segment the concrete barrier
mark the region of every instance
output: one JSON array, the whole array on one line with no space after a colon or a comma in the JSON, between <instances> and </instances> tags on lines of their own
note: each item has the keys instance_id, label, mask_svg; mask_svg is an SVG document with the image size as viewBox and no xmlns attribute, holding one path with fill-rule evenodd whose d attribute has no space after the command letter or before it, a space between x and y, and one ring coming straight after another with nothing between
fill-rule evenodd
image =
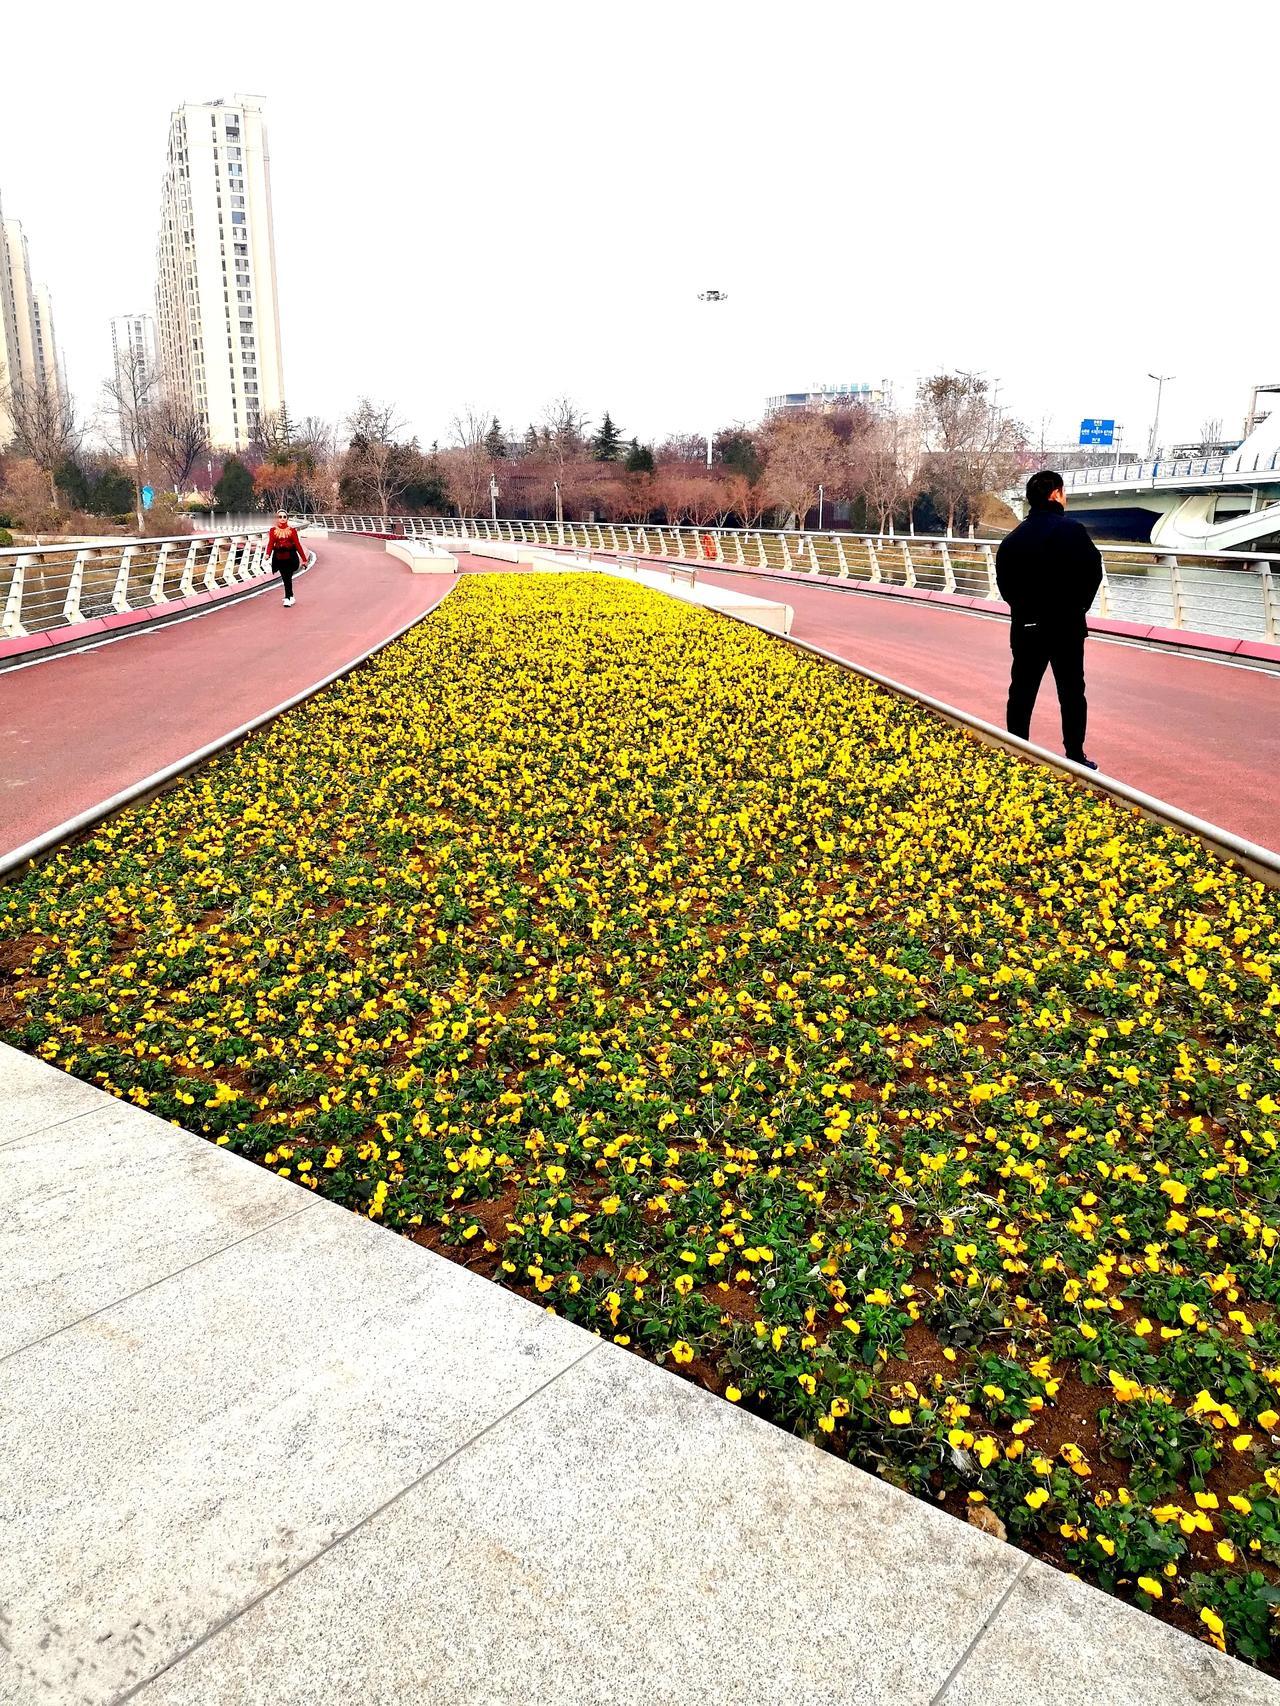
<instances>
[{"instance_id":1,"label":"concrete barrier","mask_svg":"<svg viewBox=\"0 0 1280 1706\"><path fill-rule=\"evenodd\" d=\"M685 603L731 615L773 633L788 637L794 620L794 609L787 604L750 595L717 585L698 584L691 565L677 566L670 570L653 569L630 563L616 565L598 560L589 565L591 570L635 583L663 593Z\"/></svg>"},{"instance_id":2,"label":"concrete barrier","mask_svg":"<svg viewBox=\"0 0 1280 1706\"><path fill-rule=\"evenodd\" d=\"M419 539L390 539L385 542L386 552L406 564L415 573L451 574L457 569L453 557L447 552L442 551L430 541Z\"/></svg>"},{"instance_id":3,"label":"concrete barrier","mask_svg":"<svg viewBox=\"0 0 1280 1706\"><path fill-rule=\"evenodd\" d=\"M452 552L527 566L536 563L544 553L545 548L529 544L481 539L477 537L466 536L457 538L445 538L439 542Z\"/></svg>"}]
</instances>

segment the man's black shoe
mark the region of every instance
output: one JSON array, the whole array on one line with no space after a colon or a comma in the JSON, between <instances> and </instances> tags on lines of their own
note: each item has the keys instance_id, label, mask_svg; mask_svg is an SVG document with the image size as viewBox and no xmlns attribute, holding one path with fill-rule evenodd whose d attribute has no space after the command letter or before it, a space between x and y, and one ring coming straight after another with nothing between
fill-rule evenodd
<instances>
[{"instance_id":1,"label":"man's black shoe","mask_svg":"<svg viewBox=\"0 0 1280 1706\"><path fill-rule=\"evenodd\" d=\"M1067 753L1066 755L1070 761L1080 765L1085 768L1094 771L1098 770L1098 764L1082 753L1076 754Z\"/></svg>"}]
</instances>

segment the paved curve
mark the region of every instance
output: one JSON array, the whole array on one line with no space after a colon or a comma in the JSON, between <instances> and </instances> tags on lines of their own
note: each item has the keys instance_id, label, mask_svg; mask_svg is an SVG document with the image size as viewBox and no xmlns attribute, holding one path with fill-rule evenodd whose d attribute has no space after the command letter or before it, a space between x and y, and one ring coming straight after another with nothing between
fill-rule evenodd
<instances>
[{"instance_id":1,"label":"paved curve","mask_svg":"<svg viewBox=\"0 0 1280 1706\"><path fill-rule=\"evenodd\" d=\"M1104 772L1265 847L1280 850L1280 674L1097 638L1090 642L1085 653L1091 726L1086 748ZM715 572L698 578L751 590L791 604L796 611L793 635L1003 727L1009 667L1008 625L1002 620L909 600L744 574ZM1032 726L1032 740L1051 749L1062 750L1053 679L1047 674Z\"/></svg>"},{"instance_id":2,"label":"paved curve","mask_svg":"<svg viewBox=\"0 0 1280 1706\"><path fill-rule=\"evenodd\" d=\"M361 654L433 605L456 577L414 575L371 540L357 543L332 538L317 543L317 565L297 581L295 607L283 609L278 581L262 593L190 619L0 674L0 854L14 849L287 699Z\"/></svg>"}]
</instances>

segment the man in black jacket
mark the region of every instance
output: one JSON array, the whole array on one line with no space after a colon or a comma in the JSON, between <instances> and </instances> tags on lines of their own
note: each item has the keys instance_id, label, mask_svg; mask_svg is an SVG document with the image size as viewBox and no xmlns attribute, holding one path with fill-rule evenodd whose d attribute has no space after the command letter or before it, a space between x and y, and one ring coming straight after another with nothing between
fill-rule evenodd
<instances>
[{"instance_id":1,"label":"man in black jacket","mask_svg":"<svg viewBox=\"0 0 1280 1706\"><path fill-rule=\"evenodd\" d=\"M1096 770L1084 750L1087 715L1084 674L1084 643L1087 633L1086 615L1102 581L1102 558L1082 524L1067 518L1063 475L1047 469L1033 475L1025 488L1030 513L998 547L996 572L999 591L1011 610L1010 634L1012 665L1007 711L1007 730L1028 739L1032 712L1046 667L1051 667L1058 692L1066 757Z\"/></svg>"}]
</instances>

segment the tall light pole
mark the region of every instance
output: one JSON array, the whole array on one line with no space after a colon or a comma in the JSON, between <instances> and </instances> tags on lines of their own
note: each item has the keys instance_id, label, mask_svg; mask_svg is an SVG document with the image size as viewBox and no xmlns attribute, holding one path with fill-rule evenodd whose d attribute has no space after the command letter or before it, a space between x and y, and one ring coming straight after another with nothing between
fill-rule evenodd
<instances>
[{"instance_id":1,"label":"tall light pole","mask_svg":"<svg viewBox=\"0 0 1280 1706\"><path fill-rule=\"evenodd\" d=\"M720 290L707 290L698 293L698 300L710 303L722 303L728 301L728 293ZM707 431L707 457L706 464L709 471L712 467L713 453L713 443L714 427Z\"/></svg>"},{"instance_id":2,"label":"tall light pole","mask_svg":"<svg viewBox=\"0 0 1280 1706\"><path fill-rule=\"evenodd\" d=\"M1154 460L1158 443L1158 433L1163 384L1167 382L1172 382L1176 376L1149 373L1148 377L1157 382L1157 399L1156 408L1149 439L1148 450L1148 460Z\"/></svg>"},{"instance_id":3,"label":"tall light pole","mask_svg":"<svg viewBox=\"0 0 1280 1706\"><path fill-rule=\"evenodd\" d=\"M558 527L562 525L563 519L560 486L559 481L553 481L555 500L556 523Z\"/></svg>"},{"instance_id":4,"label":"tall light pole","mask_svg":"<svg viewBox=\"0 0 1280 1706\"><path fill-rule=\"evenodd\" d=\"M491 472L489 483L489 491L491 507L491 519L496 522L497 518L496 507L497 499L499 495L499 489L497 485L496 480Z\"/></svg>"},{"instance_id":5,"label":"tall light pole","mask_svg":"<svg viewBox=\"0 0 1280 1706\"><path fill-rule=\"evenodd\" d=\"M824 498L824 486L820 483L818 489L818 531L822 532Z\"/></svg>"}]
</instances>

